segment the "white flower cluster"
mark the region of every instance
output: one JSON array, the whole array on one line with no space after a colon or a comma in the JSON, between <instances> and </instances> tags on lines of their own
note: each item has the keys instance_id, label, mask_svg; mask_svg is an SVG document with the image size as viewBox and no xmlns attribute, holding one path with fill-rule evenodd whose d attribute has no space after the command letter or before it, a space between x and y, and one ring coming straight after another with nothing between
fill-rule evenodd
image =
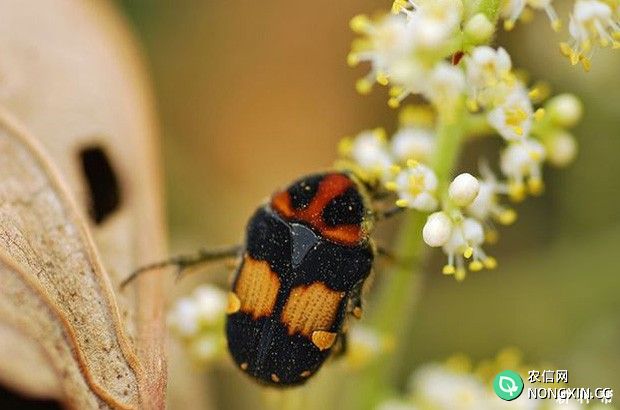
<instances>
[{"instance_id":1,"label":"white flower cluster","mask_svg":"<svg viewBox=\"0 0 620 410\"><path fill-rule=\"evenodd\" d=\"M575 65L581 62L586 72L590 67L590 59L594 46L598 44L602 47L620 48L620 0L577 0L570 18L569 31L571 38L569 42L561 43L560 48L563 54L570 59L571 64Z\"/></svg>"},{"instance_id":2,"label":"white flower cluster","mask_svg":"<svg viewBox=\"0 0 620 410\"><path fill-rule=\"evenodd\" d=\"M343 139L339 152L364 179L377 182L387 190L395 193L397 206L431 213L422 233L424 240L429 246L442 248L449 261L442 271L458 280L465 278L467 267L472 271L495 268L497 262L482 250L483 243L496 237L494 223L511 224L516 218L516 213L500 203L499 196L504 195L515 201L522 201L527 194L538 195L543 191L542 165L545 161L558 166L568 165L576 154L577 147L574 139L567 129L575 125L581 117L582 108L578 99L568 94L557 96L543 103L546 97L544 87L527 88L526 83L514 73L510 56L503 48L495 49L482 43L491 39L495 26L481 13L464 20L463 3L459 0L395 0L392 11L397 14L373 20L359 15L350 22L354 31L364 35L353 43L348 62L355 64L362 61L370 62L371 72L358 82L358 91L369 91L374 81L384 85L391 84L389 106L396 107L409 94L419 94L430 102L430 106L407 106L401 114L401 126L390 139L383 129L363 131L355 137ZM460 126L466 128L473 123L477 124L477 133L498 134L505 144L499 155L499 165L503 178L496 177L487 165L482 166L479 177L467 173L459 175L452 181L440 181L434 169L435 159L442 155L436 146L436 118L450 118L460 105L466 107ZM549 1L527 0L528 6L545 9L555 22L556 16ZM511 8L522 11L526 1L506 1L504 11Z\"/></svg>"},{"instance_id":3,"label":"white flower cluster","mask_svg":"<svg viewBox=\"0 0 620 410\"><path fill-rule=\"evenodd\" d=\"M568 30L570 37L570 41L560 43L560 50L570 61L573 66L580 63L587 72L590 68L591 64L590 60L594 47L598 45L603 48L608 47L616 49L620 48L620 0L576 0L569 21ZM562 25L561 21L552 5L552 0L505 0L502 5L501 16L504 20L504 27L508 30L512 29L518 19L526 21L531 19L531 10L544 10L548 16L555 31L559 31Z\"/></svg>"},{"instance_id":4,"label":"white flower cluster","mask_svg":"<svg viewBox=\"0 0 620 410\"><path fill-rule=\"evenodd\" d=\"M204 363L212 361L221 356L226 348L223 330L227 300L226 293L215 286L206 284L196 288L192 295L178 300L170 312L168 318L168 323L171 329L186 345L193 359L198 363Z\"/></svg>"},{"instance_id":5,"label":"white flower cluster","mask_svg":"<svg viewBox=\"0 0 620 410\"><path fill-rule=\"evenodd\" d=\"M452 410L456 409L469 410L500 410L509 408L513 409L542 410L571 410L581 408L582 404L574 400L563 402L548 400L527 400L525 395L515 400L508 402L498 399L492 388L492 379L496 373L507 368L515 368L527 376L527 367L523 366L515 356L516 352L512 349L507 349L499 353L497 360L491 361L486 361L474 368L468 358L461 356L454 356L445 363L432 363L421 366L411 375L406 396L402 398L396 398L385 401L378 406L377 410ZM525 388L534 387L524 378Z\"/></svg>"}]
</instances>

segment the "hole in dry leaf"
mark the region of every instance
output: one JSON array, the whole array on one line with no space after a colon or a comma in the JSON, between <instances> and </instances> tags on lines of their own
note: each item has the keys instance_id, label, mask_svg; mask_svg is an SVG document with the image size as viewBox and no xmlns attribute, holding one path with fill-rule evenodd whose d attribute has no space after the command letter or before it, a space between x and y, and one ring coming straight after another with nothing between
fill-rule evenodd
<instances>
[{"instance_id":1,"label":"hole in dry leaf","mask_svg":"<svg viewBox=\"0 0 620 410\"><path fill-rule=\"evenodd\" d=\"M61 406L57 402L50 400L35 400L26 398L2 387L0 387L0 408L4 409L23 410L48 410L56 409L60 410Z\"/></svg>"},{"instance_id":2,"label":"hole in dry leaf","mask_svg":"<svg viewBox=\"0 0 620 410\"><path fill-rule=\"evenodd\" d=\"M118 208L120 204L120 189L117 177L107 156L103 148L99 146L92 146L80 150L80 158L83 171L87 181L90 195L90 214L96 224L100 224Z\"/></svg>"}]
</instances>

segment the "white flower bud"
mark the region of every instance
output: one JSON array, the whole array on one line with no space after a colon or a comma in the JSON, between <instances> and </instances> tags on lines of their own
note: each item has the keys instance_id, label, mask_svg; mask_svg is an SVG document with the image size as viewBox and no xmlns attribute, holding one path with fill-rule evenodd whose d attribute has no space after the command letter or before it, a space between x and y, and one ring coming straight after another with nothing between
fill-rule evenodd
<instances>
[{"instance_id":1,"label":"white flower bud","mask_svg":"<svg viewBox=\"0 0 620 410\"><path fill-rule=\"evenodd\" d=\"M471 18L466 24L464 30L466 35L468 36L477 43L484 43L488 41L494 33L495 28L494 24L490 22L486 15L482 13L478 13Z\"/></svg>"},{"instance_id":2,"label":"white flower bud","mask_svg":"<svg viewBox=\"0 0 620 410\"><path fill-rule=\"evenodd\" d=\"M581 101L575 96L571 94L561 94L552 98L548 103L546 109L552 120L554 122L562 127L572 127L582 118L583 107Z\"/></svg>"},{"instance_id":3,"label":"white flower bud","mask_svg":"<svg viewBox=\"0 0 620 410\"><path fill-rule=\"evenodd\" d=\"M457 176L450 185L448 191L449 197L456 205L464 207L471 204L477 196L480 189L480 184L477 178L468 173L464 173Z\"/></svg>"},{"instance_id":4,"label":"white flower bud","mask_svg":"<svg viewBox=\"0 0 620 410\"><path fill-rule=\"evenodd\" d=\"M423 229L423 238L426 244L432 247L439 247L444 245L451 237L453 225L452 221L448 215L444 212L435 212L428 217Z\"/></svg>"},{"instance_id":5,"label":"white flower bud","mask_svg":"<svg viewBox=\"0 0 620 410\"><path fill-rule=\"evenodd\" d=\"M550 137L546 142L547 156L550 163L558 167L564 167L571 163L574 159L577 153L577 144L574 137L567 132L557 132Z\"/></svg>"}]
</instances>

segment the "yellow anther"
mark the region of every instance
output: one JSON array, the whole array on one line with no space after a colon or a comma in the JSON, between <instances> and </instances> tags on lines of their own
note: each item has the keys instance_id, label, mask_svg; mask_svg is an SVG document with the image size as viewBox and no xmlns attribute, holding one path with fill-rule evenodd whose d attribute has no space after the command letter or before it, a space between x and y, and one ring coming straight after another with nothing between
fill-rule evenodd
<instances>
[{"instance_id":1,"label":"yellow anther","mask_svg":"<svg viewBox=\"0 0 620 410\"><path fill-rule=\"evenodd\" d=\"M485 232L485 241L490 244L494 244L498 242L499 236L498 231L494 229L490 229Z\"/></svg>"},{"instance_id":2,"label":"yellow anther","mask_svg":"<svg viewBox=\"0 0 620 410\"><path fill-rule=\"evenodd\" d=\"M534 19L534 15L533 11L529 8L524 8L520 16L519 15L519 20L523 23L529 23Z\"/></svg>"},{"instance_id":3,"label":"yellow anther","mask_svg":"<svg viewBox=\"0 0 620 410\"><path fill-rule=\"evenodd\" d=\"M591 68L591 61L587 58L582 56L581 59L582 66L585 72L589 72Z\"/></svg>"},{"instance_id":4,"label":"yellow anther","mask_svg":"<svg viewBox=\"0 0 620 410\"><path fill-rule=\"evenodd\" d=\"M514 210L510 209L506 209L499 214L498 218L500 223L504 225L509 225L515 222L517 218L517 214Z\"/></svg>"},{"instance_id":5,"label":"yellow anther","mask_svg":"<svg viewBox=\"0 0 620 410\"><path fill-rule=\"evenodd\" d=\"M530 90L528 94L531 99L535 99L539 98L540 94L540 90L538 88L534 87L534 88Z\"/></svg>"},{"instance_id":6,"label":"yellow anther","mask_svg":"<svg viewBox=\"0 0 620 410\"><path fill-rule=\"evenodd\" d=\"M372 82L365 78L362 78L357 81L355 85L356 91L361 94L364 95L369 94L372 89Z\"/></svg>"},{"instance_id":7,"label":"yellow anther","mask_svg":"<svg viewBox=\"0 0 620 410\"><path fill-rule=\"evenodd\" d=\"M507 31L511 31L515 26L515 22L511 20L508 20L504 21L504 29Z\"/></svg>"},{"instance_id":8,"label":"yellow anther","mask_svg":"<svg viewBox=\"0 0 620 410\"><path fill-rule=\"evenodd\" d=\"M385 86L389 84L389 79L386 73L380 72L376 74L376 81L381 85Z\"/></svg>"},{"instance_id":9,"label":"yellow anther","mask_svg":"<svg viewBox=\"0 0 620 410\"><path fill-rule=\"evenodd\" d=\"M402 11L400 10L406 9L408 5L407 0L394 0L393 4L392 5L391 12L394 14L398 14Z\"/></svg>"},{"instance_id":10,"label":"yellow anther","mask_svg":"<svg viewBox=\"0 0 620 410\"><path fill-rule=\"evenodd\" d=\"M401 87L394 86L389 89L389 95L392 97L396 97L400 96L403 92L403 91L402 87Z\"/></svg>"},{"instance_id":11,"label":"yellow anther","mask_svg":"<svg viewBox=\"0 0 620 410\"><path fill-rule=\"evenodd\" d=\"M474 260L476 261L472 261L469 265L469 269L472 271L478 271L482 270L484 266L482 262L478 260Z\"/></svg>"},{"instance_id":12,"label":"yellow anther","mask_svg":"<svg viewBox=\"0 0 620 410\"><path fill-rule=\"evenodd\" d=\"M509 185L508 189L509 193L509 196L513 201L518 202L522 201L525 197L525 186L521 183L515 182L510 184Z\"/></svg>"},{"instance_id":13,"label":"yellow anther","mask_svg":"<svg viewBox=\"0 0 620 410\"><path fill-rule=\"evenodd\" d=\"M371 25L371 21L368 16L361 14L353 17L350 21L350 28L355 32L361 34L365 33Z\"/></svg>"},{"instance_id":14,"label":"yellow anther","mask_svg":"<svg viewBox=\"0 0 620 410\"><path fill-rule=\"evenodd\" d=\"M534 119L539 122L544 118L545 114L545 109L543 108L538 108L534 114Z\"/></svg>"},{"instance_id":15,"label":"yellow anther","mask_svg":"<svg viewBox=\"0 0 620 410\"><path fill-rule=\"evenodd\" d=\"M539 178L530 178L527 182L528 189L531 194L534 195L539 195L543 193L544 189L544 185L543 181Z\"/></svg>"},{"instance_id":16,"label":"yellow anther","mask_svg":"<svg viewBox=\"0 0 620 410\"><path fill-rule=\"evenodd\" d=\"M377 140L378 140L383 143L386 143L387 141L387 134L384 128L380 127L378 127L372 130L373 134Z\"/></svg>"},{"instance_id":17,"label":"yellow anther","mask_svg":"<svg viewBox=\"0 0 620 410\"><path fill-rule=\"evenodd\" d=\"M560 19L554 19L551 23L552 29L557 32L559 32L560 31L562 27L562 23Z\"/></svg>"},{"instance_id":18,"label":"yellow anther","mask_svg":"<svg viewBox=\"0 0 620 410\"><path fill-rule=\"evenodd\" d=\"M443 267L442 272L445 275L451 275L455 273L456 271L455 267L452 265L448 264Z\"/></svg>"},{"instance_id":19,"label":"yellow anther","mask_svg":"<svg viewBox=\"0 0 620 410\"><path fill-rule=\"evenodd\" d=\"M349 137L345 137L339 141L337 149L339 154L341 157L345 157L349 156L353 148L353 138Z\"/></svg>"},{"instance_id":20,"label":"yellow anther","mask_svg":"<svg viewBox=\"0 0 620 410\"><path fill-rule=\"evenodd\" d=\"M476 100L474 99L467 99L466 104L467 109L472 112L476 112L479 110L479 106Z\"/></svg>"},{"instance_id":21,"label":"yellow anther","mask_svg":"<svg viewBox=\"0 0 620 410\"><path fill-rule=\"evenodd\" d=\"M347 65L351 67L357 66L356 65L360 62L358 54L352 52L347 55Z\"/></svg>"},{"instance_id":22,"label":"yellow anther","mask_svg":"<svg viewBox=\"0 0 620 410\"><path fill-rule=\"evenodd\" d=\"M414 174L409 177L409 192L414 196L416 196L420 194L424 189L425 183L424 185L425 179L424 174Z\"/></svg>"},{"instance_id":23,"label":"yellow anther","mask_svg":"<svg viewBox=\"0 0 620 410\"><path fill-rule=\"evenodd\" d=\"M474 250L471 246L466 246L468 247L464 250L463 255L466 258L470 258L473 254Z\"/></svg>"},{"instance_id":24,"label":"yellow anther","mask_svg":"<svg viewBox=\"0 0 620 410\"><path fill-rule=\"evenodd\" d=\"M495 258L491 257L488 257L483 260L483 262L484 266L488 269L495 269L497 266L497 261Z\"/></svg>"},{"instance_id":25,"label":"yellow anther","mask_svg":"<svg viewBox=\"0 0 620 410\"><path fill-rule=\"evenodd\" d=\"M565 42L561 42L563 43L560 43L560 50L563 55L567 57L569 57L572 55L573 51L569 44Z\"/></svg>"},{"instance_id":26,"label":"yellow anther","mask_svg":"<svg viewBox=\"0 0 620 410\"><path fill-rule=\"evenodd\" d=\"M400 101L396 98L393 97L388 100L388 105L390 108L394 108L394 109L399 107L400 105Z\"/></svg>"},{"instance_id":27,"label":"yellow anther","mask_svg":"<svg viewBox=\"0 0 620 410\"><path fill-rule=\"evenodd\" d=\"M409 201L402 198L395 201L396 206L403 208L408 207L409 205Z\"/></svg>"},{"instance_id":28,"label":"yellow anther","mask_svg":"<svg viewBox=\"0 0 620 410\"><path fill-rule=\"evenodd\" d=\"M419 164L419 162L413 159L409 158L408 160L407 158L406 165L407 167L412 168L417 167Z\"/></svg>"},{"instance_id":29,"label":"yellow anther","mask_svg":"<svg viewBox=\"0 0 620 410\"><path fill-rule=\"evenodd\" d=\"M456 270L455 275L455 279L460 282L464 280L466 276L466 271L464 268L460 268Z\"/></svg>"},{"instance_id":30,"label":"yellow anther","mask_svg":"<svg viewBox=\"0 0 620 410\"><path fill-rule=\"evenodd\" d=\"M522 136L524 132L523 128L518 126L513 126L512 128L515 133L520 136Z\"/></svg>"},{"instance_id":31,"label":"yellow anther","mask_svg":"<svg viewBox=\"0 0 620 410\"><path fill-rule=\"evenodd\" d=\"M395 164L394 164L389 167L389 170L392 175L396 175L401 171L401 167L399 165Z\"/></svg>"},{"instance_id":32,"label":"yellow anther","mask_svg":"<svg viewBox=\"0 0 620 410\"><path fill-rule=\"evenodd\" d=\"M398 185L393 181L389 181L385 183L385 188L388 190L393 192L398 190Z\"/></svg>"}]
</instances>

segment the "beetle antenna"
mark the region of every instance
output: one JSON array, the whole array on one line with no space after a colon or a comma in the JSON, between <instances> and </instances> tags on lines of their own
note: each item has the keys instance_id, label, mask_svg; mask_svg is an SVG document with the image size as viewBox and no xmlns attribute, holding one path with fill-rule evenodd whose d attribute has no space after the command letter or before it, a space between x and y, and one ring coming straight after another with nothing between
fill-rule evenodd
<instances>
[{"instance_id":1,"label":"beetle antenna","mask_svg":"<svg viewBox=\"0 0 620 410\"><path fill-rule=\"evenodd\" d=\"M228 248L216 249L201 249L197 254L189 255L181 255L169 258L169 259L143 266L133 272L119 284L122 289L141 275L149 271L159 269L170 266L177 266L177 278L179 278L184 270L193 266L208 262L221 260L238 256L242 250L242 246L236 245Z\"/></svg>"}]
</instances>

